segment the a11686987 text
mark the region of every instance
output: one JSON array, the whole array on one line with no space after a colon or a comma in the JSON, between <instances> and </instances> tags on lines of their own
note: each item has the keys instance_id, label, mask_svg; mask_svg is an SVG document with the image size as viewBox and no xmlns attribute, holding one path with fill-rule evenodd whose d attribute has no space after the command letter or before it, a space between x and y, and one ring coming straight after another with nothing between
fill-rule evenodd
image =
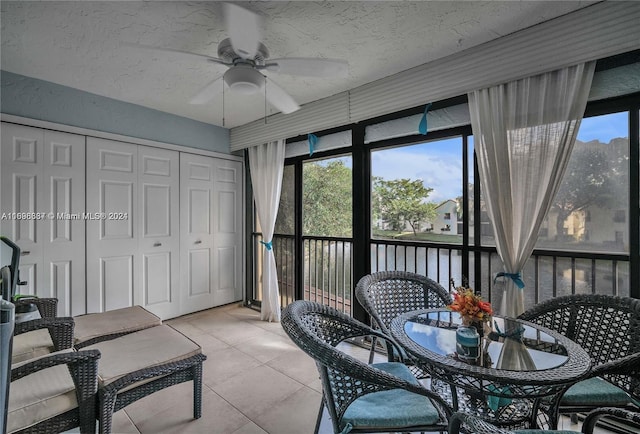
<instances>
[{"instance_id":1,"label":"a11686987 text","mask_svg":"<svg viewBox=\"0 0 640 434\"><path fill-rule=\"evenodd\" d=\"M57 212L4 212L0 214L0 220L127 220L129 217L127 212L85 212L79 213Z\"/></svg>"}]
</instances>

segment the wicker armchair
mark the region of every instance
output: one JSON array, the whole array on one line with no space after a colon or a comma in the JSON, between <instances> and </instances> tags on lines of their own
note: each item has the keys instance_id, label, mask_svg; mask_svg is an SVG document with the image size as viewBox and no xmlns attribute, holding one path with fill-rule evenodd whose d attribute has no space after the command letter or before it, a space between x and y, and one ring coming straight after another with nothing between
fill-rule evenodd
<instances>
[{"instance_id":1,"label":"wicker armchair","mask_svg":"<svg viewBox=\"0 0 640 434\"><path fill-rule=\"evenodd\" d=\"M399 271L384 271L370 274L362 277L356 286L355 294L358 301L370 316L372 327L380 329L386 336L390 336L390 322L399 315L407 312L420 309L445 307L452 302L451 297L445 288L428 277L409 272ZM413 373L419 378L424 378L428 376L409 359L405 357L405 362L410 365ZM388 344L390 340L386 339L389 360L398 361L397 354L394 354ZM376 344L375 338L372 343L369 363L372 362Z\"/></svg>"},{"instance_id":2,"label":"wicker armchair","mask_svg":"<svg viewBox=\"0 0 640 434\"><path fill-rule=\"evenodd\" d=\"M531 434L543 434L547 433L564 434L568 434L577 433L577 431L557 430L537 430L511 431L499 428L486 421L476 416L463 413L455 413L450 417L449 434L469 433L480 434L518 434L522 433ZM587 434L592 434L597 423L604 418L609 418L621 421L630 427L634 427L640 429L640 414L626 410L617 408L602 408L591 411L587 416L582 426L582 433Z\"/></svg>"},{"instance_id":3,"label":"wicker armchair","mask_svg":"<svg viewBox=\"0 0 640 434\"><path fill-rule=\"evenodd\" d=\"M79 426L81 433L95 433L96 421L97 368L100 355L99 350L75 352L71 349L73 340L73 318L44 318L16 324L14 339L25 333L42 329L48 329L54 343L54 348L56 352L21 362L12 365L9 402L8 433L49 433L66 431ZM66 395L61 404L60 398ZM68 369L60 368L66 364Z\"/></svg>"},{"instance_id":4,"label":"wicker armchair","mask_svg":"<svg viewBox=\"0 0 640 434\"><path fill-rule=\"evenodd\" d=\"M450 410L440 397L422 386L403 363L392 362L369 365L337 349L338 344L348 339L369 335L385 339L384 334L332 308L312 302L299 300L294 302L284 309L281 322L282 326L293 342L316 361L323 387L323 398L317 420L315 432L319 430L323 409L326 404L335 433L362 432L385 432L446 431Z\"/></svg>"},{"instance_id":5,"label":"wicker armchair","mask_svg":"<svg viewBox=\"0 0 640 434\"><path fill-rule=\"evenodd\" d=\"M559 413L571 413L573 421L577 421L575 413L588 411L601 407L623 407L637 412L640 399L640 300L630 298L604 295L570 295L552 299L539 304L519 316L521 318L557 331L577 343L591 356L593 368L587 379L578 383L567 390L560 400Z\"/></svg>"}]
</instances>

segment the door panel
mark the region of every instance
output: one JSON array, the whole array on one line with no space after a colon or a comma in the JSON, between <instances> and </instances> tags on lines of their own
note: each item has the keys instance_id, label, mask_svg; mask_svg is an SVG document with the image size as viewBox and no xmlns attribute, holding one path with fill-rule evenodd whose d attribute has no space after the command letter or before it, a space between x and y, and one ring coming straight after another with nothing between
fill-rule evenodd
<instances>
[{"instance_id":1,"label":"door panel","mask_svg":"<svg viewBox=\"0 0 640 434\"><path fill-rule=\"evenodd\" d=\"M43 154L44 131L40 129L10 124L2 123L1 138L1 182L2 188L0 207L4 218L0 222L0 229L3 235L9 238L19 246L21 250L19 273L20 280L28 283L16 288L16 292L22 294L32 294L45 296L39 290L38 273L43 267L43 247L42 232L44 228L44 221L35 218L35 212L42 212L41 207L44 201L42 166Z\"/></svg>"},{"instance_id":2,"label":"door panel","mask_svg":"<svg viewBox=\"0 0 640 434\"><path fill-rule=\"evenodd\" d=\"M134 293L134 255L125 255L123 256L109 256L100 258L100 272L99 291L100 303L105 311L127 307L133 305Z\"/></svg>"},{"instance_id":3,"label":"door panel","mask_svg":"<svg viewBox=\"0 0 640 434\"><path fill-rule=\"evenodd\" d=\"M43 173L46 188L45 195L44 211L54 216L43 221L45 242L44 244L42 277L43 291L48 291L47 296L58 298L58 314L63 315L77 315L86 313L85 252L85 181L85 137L52 131L45 131L44 136Z\"/></svg>"},{"instance_id":4,"label":"door panel","mask_svg":"<svg viewBox=\"0 0 640 434\"><path fill-rule=\"evenodd\" d=\"M180 158L181 221L185 223L181 228L181 278L182 286L187 290L182 292L182 313L186 313L206 309L214 306L211 277L213 269L213 215L211 207L213 192L213 183L214 159L185 153L181 153Z\"/></svg>"},{"instance_id":5,"label":"door panel","mask_svg":"<svg viewBox=\"0 0 640 434\"><path fill-rule=\"evenodd\" d=\"M136 182L135 180L128 182L124 181L106 180L100 180L99 200L100 198L98 209L100 226L100 238L103 240L130 240L134 239L134 231L133 216L135 216L134 207L134 202ZM122 218L115 218L115 216L122 216Z\"/></svg>"},{"instance_id":6,"label":"door panel","mask_svg":"<svg viewBox=\"0 0 640 434\"><path fill-rule=\"evenodd\" d=\"M179 209L179 152L143 146L139 146L138 151L139 217L139 252L142 258L141 289L141 303L149 310L163 319L167 319L180 315L179 278L179 252L180 248Z\"/></svg>"},{"instance_id":7,"label":"door panel","mask_svg":"<svg viewBox=\"0 0 640 434\"><path fill-rule=\"evenodd\" d=\"M143 282L144 304L147 309L151 310L159 308L159 304L170 303L174 297L172 297L171 276L167 280L167 273L160 270L171 270L172 259L175 262L170 252L160 252L162 253L143 254Z\"/></svg>"},{"instance_id":8,"label":"door panel","mask_svg":"<svg viewBox=\"0 0 640 434\"><path fill-rule=\"evenodd\" d=\"M18 244L22 250L20 279L28 283L16 289L19 293L58 298L58 314L64 316L80 314L85 312L85 255L84 222L80 216L85 209L84 197L85 163L85 136L57 132L6 123L2 123L1 179L0 204L1 211L20 218L3 219L0 226L2 233Z\"/></svg>"},{"instance_id":9,"label":"door panel","mask_svg":"<svg viewBox=\"0 0 640 434\"><path fill-rule=\"evenodd\" d=\"M243 299L242 270L242 232L244 217L242 211L243 190L242 163L237 161L216 159L215 163L214 206L214 265L213 273L217 278L214 287L214 305L226 304Z\"/></svg>"},{"instance_id":10,"label":"door panel","mask_svg":"<svg viewBox=\"0 0 640 434\"><path fill-rule=\"evenodd\" d=\"M136 283L136 270L138 266L138 229L134 222L138 211L133 207L137 202L137 145L89 137L87 141L87 180L86 209L91 217L86 221L87 233L86 237L87 251L87 313L98 312L129 306L138 303L134 290L140 285Z\"/></svg>"}]
</instances>

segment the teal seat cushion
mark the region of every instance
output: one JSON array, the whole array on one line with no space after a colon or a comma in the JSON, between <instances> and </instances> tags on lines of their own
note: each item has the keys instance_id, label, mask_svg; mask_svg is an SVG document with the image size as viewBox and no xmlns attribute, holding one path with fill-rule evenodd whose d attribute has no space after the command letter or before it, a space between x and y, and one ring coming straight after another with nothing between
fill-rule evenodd
<instances>
[{"instance_id":1,"label":"teal seat cushion","mask_svg":"<svg viewBox=\"0 0 640 434\"><path fill-rule=\"evenodd\" d=\"M561 405L579 406L583 405L590 406L606 405L607 406L623 406L632 402L630 396L621 389L600 378L594 377L577 383L569 388L563 396L561 400Z\"/></svg>"},{"instance_id":2,"label":"teal seat cushion","mask_svg":"<svg viewBox=\"0 0 640 434\"><path fill-rule=\"evenodd\" d=\"M360 429L368 429L390 427L407 427L436 425L440 420L438 412L428 398L402 389L396 389L367 394L355 400L346 410L343 417L343 423L347 426ZM391 362L370 365L415 384L419 384L416 379L406 365L399 363Z\"/></svg>"}]
</instances>

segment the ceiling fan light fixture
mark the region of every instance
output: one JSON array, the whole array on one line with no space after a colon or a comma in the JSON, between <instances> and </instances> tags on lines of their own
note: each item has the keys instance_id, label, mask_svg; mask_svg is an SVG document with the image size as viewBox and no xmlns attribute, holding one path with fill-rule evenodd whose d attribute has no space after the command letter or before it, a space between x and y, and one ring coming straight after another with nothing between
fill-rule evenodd
<instances>
[{"instance_id":1,"label":"ceiling fan light fixture","mask_svg":"<svg viewBox=\"0 0 640 434\"><path fill-rule=\"evenodd\" d=\"M265 78L261 73L249 66L238 65L226 71L224 75L224 80L231 90L233 92L246 95L254 94L260 91L264 86Z\"/></svg>"}]
</instances>

